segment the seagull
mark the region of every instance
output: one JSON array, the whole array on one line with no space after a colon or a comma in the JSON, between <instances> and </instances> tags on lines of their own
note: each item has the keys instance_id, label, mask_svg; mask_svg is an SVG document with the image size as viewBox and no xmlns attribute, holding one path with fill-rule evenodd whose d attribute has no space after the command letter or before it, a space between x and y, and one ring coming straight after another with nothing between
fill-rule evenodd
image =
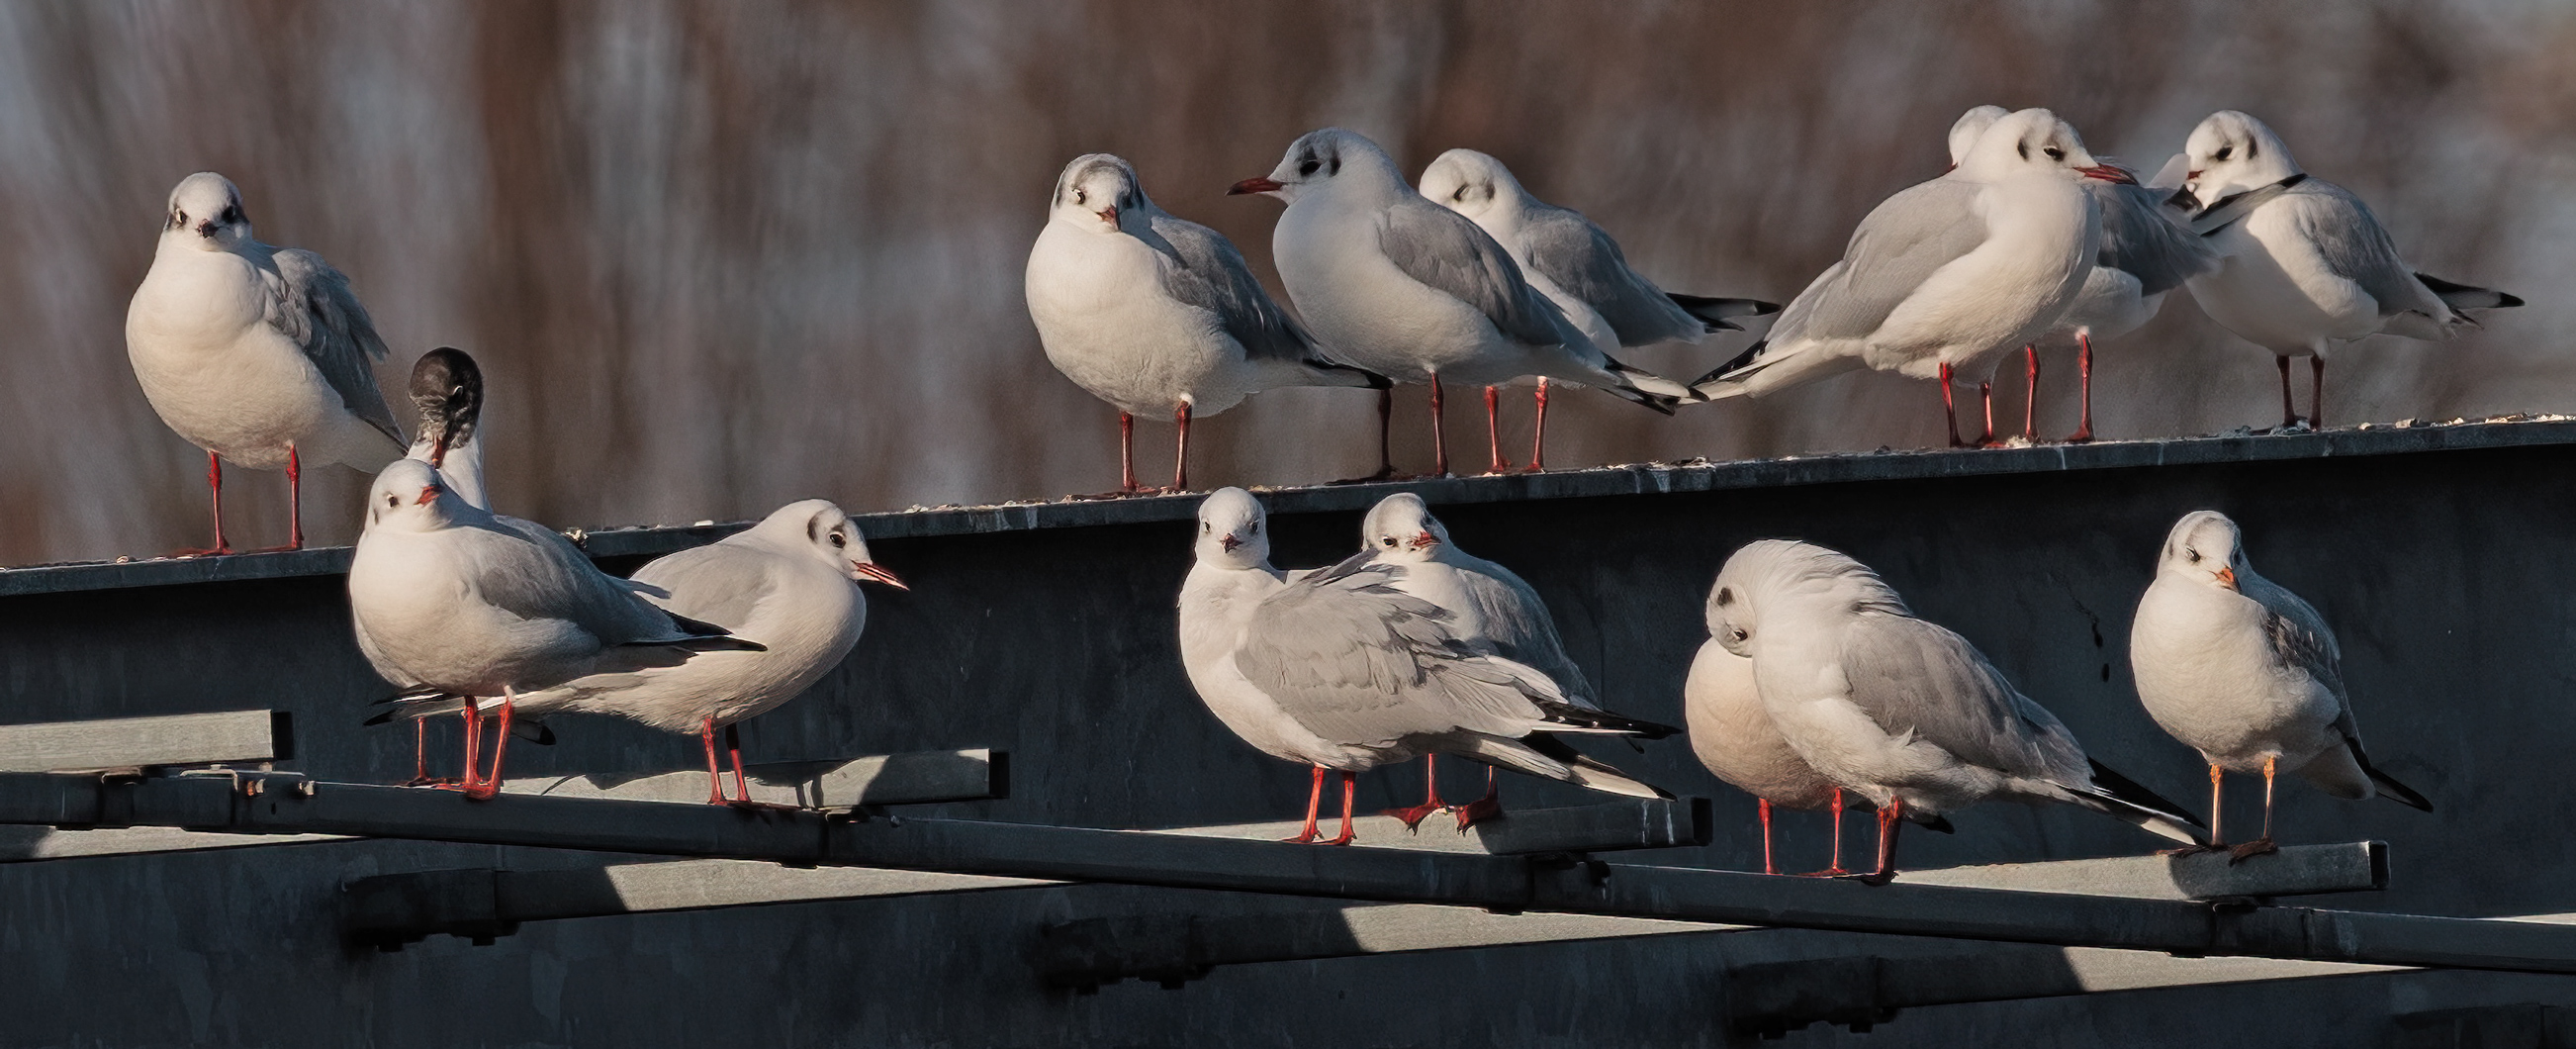
<instances>
[{"instance_id":1,"label":"seagull","mask_svg":"<svg viewBox=\"0 0 2576 1049\"><path fill-rule=\"evenodd\" d=\"M2382 796L2430 813L2432 805L2423 795L2374 767L2363 748L2340 670L2339 646L2320 614L2300 597L2255 573L2245 555L2239 525L2220 512L2203 510L2183 515L2165 539L2154 581L2140 601L2131 632L2131 660L2140 698L2150 716L2174 738L2200 751L2209 769L2211 849L2223 847L2218 833L2223 772L2262 773L2266 786L2263 836L2231 849L2235 860L2276 850L2271 831L2275 771L2297 772L2328 793L2352 801Z\"/></svg>"},{"instance_id":2,"label":"seagull","mask_svg":"<svg viewBox=\"0 0 2576 1049\"><path fill-rule=\"evenodd\" d=\"M1675 730L1575 704L1546 673L1496 654L1492 646L1462 636L1451 627L1452 612L1397 589L1410 566L1381 563L1363 552L1287 583L1256 605L1233 654L1234 668L1313 736L1340 750L1334 761L1317 763L1303 841L1313 841L1326 770L1341 773L1344 821L1336 845L1350 842L1353 777L1360 771L1430 753L1448 754L1611 793L1651 798L1672 796L1577 751L1556 737L1564 733L1657 737Z\"/></svg>"},{"instance_id":3,"label":"seagull","mask_svg":"<svg viewBox=\"0 0 2576 1049\"><path fill-rule=\"evenodd\" d=\"M1832 859L1823 876L1846 875L1841 863L1841 826L1844 801L1842 789L1810 765L1789 744L1763 704L1751 659L1732 653L1714 637L1721 623L1713 584L1706 617L1713 637L1698 649L1683 685L1688 738L1697 757L1716 777L1757 798L1765 874L1779 873L1774 858L1771 814L1774 806L1798 810L1831 809L1834 827Z\"/></svg>"},{"instance_id":4,"label":"seagull","mask_svg":"<svg viewBox=\"0 0 2576 1049\"><path fill-rule=\"evenodd\" d=\"M1371 509L1362 522L1363 554L1379 563L1404 569L1388 585L1448 612L1451 630L1462 639L1491 646L1498 655L1548 675L1569 704L1591 711L1600 711L1595 692L1579 666L1568 656L1550 613L1534 588L1509 568L1461 551L1418 494L1406 492L1387 497ZM1426 801L1419 806L1389 811L1411 827L1431 813L1450 807L1438 796L1435 761L1426 760ZM1490 774L1485 796L1457 810L1461 829L1500 812L1496 785ZM1676 729L1640 721L1640 735L1653 740L1672 734Z\"/></svg>"},{"instance_id":5,"label":"seagull","mask_svg":"<svg viewBox=\"0 0 2576 1049\"><path fill-rule=\"evenodd\" d=\"M2167 293L2217 266L2217 253L2164 203L2165 194L2135 183L2135 170L2130 182L2087 180L2079 183L2101 206L2102 230L2095 262L2076 298L2055 326L2026 347L2025 439L2036 440L2035 417L2039 346L2075 348L2081 377L2081 422L2068 441L2079 443L2093 440L2090 388L2094 338L2112 339L2140 328L2156 315ZM1952 128L1948 142L1954 169L1983 130L2007 114L2000 106L1985 105L1968 110Z\"/></svg>"},{"instance_id":6,"label":"seagull","mask_svg":"<svg viewBox=\"0 0 2576 1049\"><path fill-rule=\"evenodd\" d=\"M1952 446L1960 446L1951 394L1954 373L1990 376L2002 353L2027 344L2054 327L2081 290L2099 246L2101 208L2078 184L2083 180L2134 181L2127 172L2095 161L2073 128L2044 109L2026 109L1996 120L1953 171L1889 197L1860 222L1841 260L1818 277L1782 313L1764 341L1694 385L1706 397L1756 396L1862 367L1940 381ZM1993 440L1990 401L1983 444Z\"/></svg>"},{"instance_id":7,"label":"seagull","mask_svg":"<svg viewBox=\"0 0 2576 1049\"><path fill-rule=\"evenodd\" d=\"M486 389L479 367L470 355L451 347L440 347L416 360L407 388L421 421L406 457L425 462L438 471L443 485L468 504L488 512L493 509L484 484L484 432L481 414Z\"/></svg>"},{"instance_id":8,"label":"seagull","mask_svg":"<svg viewBox=\"0 0 2576 1049\"><path fill-rule=\"evenodd\" d=\"M2281 381L2285 428L2300 424L2290 397L2290 358L2309 355L2312 369L2310 428L2322 428L2322 377L2330 344L2383 333L2439 343L2478 325L2466 310L2521 306L2524 300L2499 291L2457 284L2417 272L2400 257L2389 235L2362 199L2340 186L2306 175L2271 128L2241 111L2221 110L2204 119L2187 139L2185 182L2173 198L2222 258L2218 269L2188 282L2204 312L2237 335L2275 354Z\"/></svg>"},{"instance_id":9,"label":"seagull","mask_svg":"<svg viewBox=\"0 0 2576 1049\"><path fill-rule=\"evenodd\" d=\"M1695 398L1687 387L1611 359L1528 282L1510 254L1470 220L1420 197L1380 146L1353 131L1327 127L1296 139L1270 177L1245 179L1228 192L1274 196L1288 204L1274 231L1273 255L1292 299L1321 342L1354 363L1395 379L1430 383L1436 474L1449 474L1445 440L1440 429L1442 380L1490 386L1529 375L1593 385L1667 415L1679 400ZM1390 390L1381 396L1381 477L1393 475L1383 439L1392 402Z\"/></svg>"},{"instance_id":10,"label":"seagull","mask_svg":"<svg viewBox=\"0 0 2576 1049\"><path fill-rule=\"evenodd\" d=\"M1286 587L1290 576L1271 564L1265 510L1249 492L1229 486L1213 493L1200 504L1194 547L1195 563L1185 579L1178 600L1179 635L1184 668L1193 687L1210 711L1243 741L1271 756L1314 768L1306 827L1296 841L1307 842L1320 835L1315 820L1328 770L1364 770L1380 763L1380 756L1364 747L1325 740L1291 716L1271 694L1245 678L1234 657L1259 604Z\"/></svg>"},{"instance_id":11,"label":"seagull","mask_svg":"<svg viewBox=\"0 0 2576 1049\"><path fill-rule=\"evenodd\" d=\"M171 430L207 452L215 534L214 546L180 556L230 554L221 511L222 460L259 469L285 468L290 488L290 542L280 549L301 549L300 466L304 458L374 471L402 454L404 444L369 367L389 352L343 275L310 250L277 248L255 241L237 188L221 175L204 171L184 178L172 191L152 265L131 301L125 328L130 362L148 400Z\"/></svg>"},{"instance_id":12,"label":"seagull","mask_svg":"<svg viewBox=\"0 0 2576 1049\"><path fill-rule=\"evenodd\" d=\"M1179 432L1172 492L1185 491L1189 427L1194 415L1220 413L1260 390L1286 386L1391 387L1387 378L1330 360L1262 288L1233 244L1212 229L1173 217L1146 197L1129 162L1110 154L1086 154L1069 163L1056 181L1049 219L1030 254L1024 278L1027 304L1049 360L1067 377L1120 410L1121 494L1141 493L1133 469L1133 415L1170 410Z\"/></svg>"},{"instance_id":13,"label":"seagull","mask_svg":"<svg viewBox=\"0 0 2576 1049\"><path fill-rule=\"evenodd\" d=\"M369 492L368 519L354 554L347 581L358 642L368 660L399 686L463 697L501 697L490 775L477 775L480 710L464 707L467 756L461 787L471 799L490 798L498 789L517 694L548 689L588 675L675 665L712 650L762 650L757 642L727 636L721 628L672 614L647 602L624 581L602 573L565 538L530 522L490 514L466 503L441 485L437 472L424 462L403 457L379 473Z\"/></svg>"},{"instance_id":14,"label":"seagull","mask_svg":"<svg viewBox=\"0 0 2576 1049\"><path fill-rule=\"evenodd\" d=\"M1482 152L1463 148L1448 150L1427 167L1418 182L1421 195L1471 219L1507 251L1529 281L1599 348L1638 347L1676 340L1694 343L1720 330L1743 330L1730 318L1777 313L1779 305L1752 299L1704 297L1665 292L1630 268L1618 244L1605 231L1578 212L1543 202L1532 196L1500 161ZM1529 470L1541 472L1549 378L1540 376L1535 397L1537 416ZM1486 387L1490 455L1494 473L1511 467L1501 454L1496 416L1496 387Z\"/></svg>"},{"instance_id":15,"label":"seagull","mask_svg":"<svg viewBox=\"0 0 2576 1049\"><path fill-rule=\"evenodd\" d=\"M1717 642L1730 652L1752 659L1761 699L1786 741L1817 771L1878 808L1879 865L1863 879L1877 884L1892 879L1899 820L1929 823L1956 809L1991 799L2078 804L2194 846L2205 842L2196 822L2148 790L2090 759L2056 716L2016 691L1986 658L1958 634L1914 616L1899 596L1868 568L1838 552L1800 542L1762 539L1736 551L1721 570L1712 600Z\"/></svg>"}]
</instances>

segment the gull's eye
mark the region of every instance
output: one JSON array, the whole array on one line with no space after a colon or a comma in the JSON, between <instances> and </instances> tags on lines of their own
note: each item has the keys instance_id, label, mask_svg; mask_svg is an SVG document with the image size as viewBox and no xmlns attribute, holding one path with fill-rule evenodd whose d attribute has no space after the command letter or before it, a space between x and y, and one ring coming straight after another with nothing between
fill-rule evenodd
<instances>
[{"instance_id":1,"label":"gull's eye","mask_svg":"<svg viewBox=\"0 0 2576 1049\"><path fill-rule=\"evenodd\" d=\"M1392 537L1381 537L1381 545L1393 549L1397 544L1397 540Z\"/></svg>"},{"instance_id":2,"label":"gull's eye","mask_svg":"<svg viewBox=\"0 0 2576 1049\"><path fill-rule=\"evenodd\" d=\"M395 495L389 494L386 498L386 505L390 508L399 507L399 497Z\"/></svg>"},{"instance_id":3,"label":"gull's eye","mask_svg":"<svg viewBox=\"0 0 2576 1049\"><path fill-rule=\"evenodd\" d=\"M2057 160L2061 161L2065 159L2066 153L2062 148L2052 146L2045 148L2043 152L2052 160Z\"/></svg>"},{"instance_id":4,"label":"gull's eye","mask_svg":"<svg viewBox=\"0 0 2576 1049\"><path fill-rule=\"evenodd\" d=\"M2213 159L2223 161L2230 159L2233 149L2232 145L2228 146L2223 146L2213 154Z\"/></svg>"},{"instance_id":5,"label":"gull's eye","mask_svg":"<svg viewBox=\"0 0 2576 1049\"><path fill-rule=\"evenodd\" d=\"M1247 527L1246 535L1259 535L1261 526L1259 521L1254 521Z\"/></svg>"},{"instance_id":6,"label":"gull's eye","mask_svg":"<svg viewBox=\"0 0 2576 1049\"><path fill-rule=\"evenodd\" d=\"M1087 191L1077 188L1074 197L1076 204L1087 204Z\"/></svg>"},{"instance_id":7,"label":"gull's eye","mask_svg":"<svg viewBox=\"0 0 2576 1049\"><path fill-rule=\"evenodd\" d=\"M2201 555L2195 550L2186 548L2185 552L2189 563L2198 563L2201 559Z\"/></svg>"},{"instance_id":8,"label":"gull's eye","mask_svg":"<svg viewBox=\"0 0 2576 1049\"><path fill-rule=\"evenodd\" d=\"M1319 161L1310 156L1302 160L1298 168L1299 173L1301 177L1312 177L1322 165Z\"/></svg>"},{"instance_id":9,"label":"gull's eye","mask_svg":"<svg viewBox=\"0 0 2576 1049\"><path fill-rule=\"evenodd\" d=\"M171 222L172 227L185 227L188 223L188 214L183 210L174 210Z\"/></svg>"},{"instance_id":10,"label":"gull's eye","mask_svg":"<svg viewBox=\"0 0 2576 1049\"><path fill-rule=\"evenodd\" d=\"M830 544L836 548L844 548L847 544L847 540L845 536L836 532L830 535Z\"/></svg>"},{"instance_id":11,"label":"gull's eye","mask_svg":"<svg viewBox=\"0 0 2576 1049\"><path fill-rule=\"evenodd\" d=\"M1749 636L1748 632L1739 627L1730 627L1729 633L1732 639L1740 642L1746 640Z\"/></svg>"},{"instance_id":12,"label":"gull's eye","mask_svg":"<svg viewBox=\"0 0 2576 1049\"><path fill-rule=\"evenodd\" d=\"M1202 533L1207 534L1212 533L1212 522L1202 521Z\"/></svg>"}]
</instances>

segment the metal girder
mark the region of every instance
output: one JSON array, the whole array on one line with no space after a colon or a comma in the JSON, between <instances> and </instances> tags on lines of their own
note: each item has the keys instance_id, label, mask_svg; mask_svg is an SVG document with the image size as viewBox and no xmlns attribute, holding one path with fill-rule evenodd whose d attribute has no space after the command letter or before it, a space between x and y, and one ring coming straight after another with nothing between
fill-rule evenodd
<instances>
[{"instance_id":1,"label":"metal girder","mask_svg":"<svg viewBox=\"0 0 2576 1049\"><path fill-rule=\"evenodd\" d=\"M274 710L239 711L0 725L0 772L42 772L63 770L128 769L149 766L255 763L286 759L293 755L289 715Z\"/></svg>"},{"instance_id":2,"label":"metal girder","mask_svg":"<svg viewBox=\"0 0 2576 1049\"><path fill-rule=\"evenodd\" d=\"M2026 892L1902 883L1887 886L1701 869L1305 845L959 820L832 817L817 813L610 800L509 796L478 804L442 791L321 783L289 777L117 779L0 773L0 822L77 826L155 825L256 832L323 833L913 870L1484 907L1498 912L1553 911L1751 925L2361 963L2562 973L2576 972L2576 927L2538 923Z\"/></svg>"}]
</instances>

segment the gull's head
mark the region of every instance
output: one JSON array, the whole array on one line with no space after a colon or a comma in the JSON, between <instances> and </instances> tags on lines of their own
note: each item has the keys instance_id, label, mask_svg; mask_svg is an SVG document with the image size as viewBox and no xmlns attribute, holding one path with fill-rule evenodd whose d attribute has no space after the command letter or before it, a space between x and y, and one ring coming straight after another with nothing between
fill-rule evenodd
<instances>
[{"instance_id":1,"label":"gull's head","mask_svg":"<svg viewBox=\"0 0 2576 1049\"><path fill-rule=\"evenodd\" d=\"M1247 179L1232 186L1228 195L1251 194L1269 195L1291 204L1303 196L1344 182L1361 181L1404 187L1402 178L1392 159L1376 143L1353 131L1340 128L1326 128L1307 133L1292 143L1278 166L1268 177Z\"/></svg>"},{"instance_id":2,"label":"gull's head","mask_svg":"<svg viewBox=\"0 0 2576 1049\"><path fill-rule=\"evenodd\" d=\"M370 487L366 531L388 530L419 532L434 531L452 522L463 502L442 484L435 468L420 460L405 458L396 460L377 475Z\"/></svg>"},{"instance_id":3,"label":"gull's head","mask_svg":"<svg viewBox=\"0 0 2576 1049\"><path fill-rule=\"evenodd\" d=\"M1269 564L1270 542L1266 530L1266 512L1256 498L1242 488L1226 487L1211 493L1198 508L1198 529L1194 542L1194 551L1198 563L1240 569L1260 568Z\"/></svg>"},{"instance_id":4,"label":"gull's head","mask_svg":"<svg viewBox=\"0 0 2576 1049\"><path fill-rule=\"evenodd\" d=\"M1479 220L1499 207L1516 203L1525 191L1500 161L1484 153L1463 148L1448 150L1427 167L1420 178L1419 191L1423 196L1473 220Z\"/></svg>"},{"instance_id":5,"label":"gull's head","mask_svg":"<svg viewBox=\"0 0 2576 1049\"><path fill-rule=\"evenodd\" d=\"M2101 163L2087 150L2074 128L2047 110L2033 108L2005 114L1979 135L1955 168L1952 175L1967 181L1990 182L2033 173L2046 173L2072 180L2093 179L2134 185L2135 178L2122 169Z\"/></svg>"},{"instance_id":6,"label":"gull's head","mask_svg":"<svg viewBox=\"0 0 2576 1049\"><path fill-rule=\"evenodd\" d=\"M855 582L874 582L905 590L910 588L885 567L874 562L857 524L835 503L822 499L810 499L792 503L775 511L751 530L767 539L810 551L816 558Z\"/></svg>"},{"instance_id":7,"label":"gull's head","mask_svg":"<svg viewBox=\"0 0 2576 1049\"><path fill-rule=\"evenodd\" d=\"M2242 578L2252 573L2242 548L2240 527L2222 512L2202 510L2184 515L2168 533L2158 567L2159 577L2169 575L2193 583L2231 591L2240 590Z\"/></svg>"},{"instance_id":8,"label":"gull's head","mask_svg":"<svg viewBox=\"0 0 2576 1049\"><path fill-rule=\"evenodd\" d=\"M1831 627L1843 618L1868 612L1911 615L1900 597L1871 570L1846 554L1813 544L1784 540L1758 540L1741 548L1723 564L1708 600L1706 618L1712 637L1734 654L1754 659L1765 628Z\"/></svg>"},{"instance_id":9,"label":"gull's head","mask_svg":"<svg viewBox=\"0 0 2576 1049\"><path fill-rule=\"evenodd\" d=\"M244 211L239 191L227 178L213 172L198 172L182 180L170 194L163 235L205 251L232 251L251 240L252 229Z\"/></svg>"},{"instance_id":10,"label":"gull's head","mask_svg":"<svg viewBox=\"0 0 2576 1049\"><path fill-rule=\"evenodd\" d=\"M1090 232L1118 233L1123 219L1136 214L1146 201L1131 164L1119 157L1103 153L1080 156L1066 166L1056 183L1051 204L1051 218Z\"/></svg>"},{"instance_id":11,"label":"gull's head","mask_svg":"<svg viewBox=\"0 0 2576 1049\"><path fill-rule=\"evenodd\" d=\"M2204 211L2230 197L2255 190L2297 174L2302 170L2280 139L2269 127L2247 113L2224 109L2205 118L2190 134L2185 147L2186 170L2178 201L2194 211Z\"/></svg>"},{"instance_id":12,"label":"gull's head","mask_svg":"<svg viewBox=\"0 0 2576 1049\"><path fill-rule=\"evenodd\" d=\"M1380 561L1423 562L1436 559L1452 543L1444 524L1431 514L1422 498L1412 493L1399 493L1383 500L1371 509L1364 519L1362 530L1363 549L1376 554Z\"/></svg>"},{"instance_id":13,"label":"gull's head","mask_svg":"<svg viewBox=\"0 0 2576 1049\"><path fill-rule=\"evenodd\" d=\"M1956 121L1948 132L1947 145L1950 163L1953 168L1959 165L1984 131L2007 115L2009 111L2000 106L1988 104L1969 109Z\"/></svg>"},{"instance_id":14,"label":"gull's head","mask_svg":"<svg viewBox=\"0 0 2576 1049\"><path fill-rule=\"evenodd\" d=\"M432 442L430 466L441 467L447 452L472 441L483 399L483 378L472 357L455 348L441 347L423 355L415 364L409 382L409 395L419 413L421 434Z\"/></svg>"}]
</instances>

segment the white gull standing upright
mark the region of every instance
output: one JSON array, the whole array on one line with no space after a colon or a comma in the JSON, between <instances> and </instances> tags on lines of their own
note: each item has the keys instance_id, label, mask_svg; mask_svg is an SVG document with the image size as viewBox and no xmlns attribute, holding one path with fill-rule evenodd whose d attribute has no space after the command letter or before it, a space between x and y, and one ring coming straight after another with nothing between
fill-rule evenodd
<instances>
[{"instance_id":1,"label":"white gull standing upright","mask_svg":"<svg viewBox=\"0 0 2576 1049\"><path fill-rule=\"evenodd\" d=\"M2320 614L2300 597L2254 572L2244 552L2240 528L2224 514L2202 509L2185 515L2168 531L2153 583L2140 600L2131 631L2131 662L2140 698L2151 718L2178 740L2200 751L2209 768L2211 848L2219 848L2223 773L2261 774L2265 781L2263 834L2231 850L2238 859L2276 849L2271 835L2275 772L2296 772L2330 794L2350 801L2382 796L2429 813L2433 806L2423 795L2374 767L2364 750L2341 671L2339 645Z\"/></svg>"},{"instance_id":2,"label":"white gull standing upright","mask_svg":"<svg viewBox=\"0 0 2576 1049\"><path fill-rule=\"evenodd\" d=\"M1743 330L1730 318L1776 313L1778 305L1751 299L1707 297L1666 292L1630 268L1618 243L1581 213L1545 202L1531 195L1500 161L1482 152L1463 148L1446 151L1425 169L1418 183L1421 195L1469 218L1509 252L1527 279L1599 348L1638 347L1671 341L1695 342L1720 330ZM1536 382L1536 417L1529 469L1541 471L1550 379L1541 375ZM1499 447L1495 386L1485 389L1489 428L1489 455L1495 471L1510 467Z\"/></svg>"},{"instance_id":3,"label":"white gull standing upright","mask_svg":"<svg viewBox=\"0 0 2576 1049\"><path fill-rule=\"evenodd\" d=\"M2090 410L2094 339L2113 339L2142 327L2157 314L2167 293L2217 266L2217 253L2182 221L2180 213L2164 204L2165 193L2135 183L2087 179L2080 184L2101 205L2102 229L2095 261L2078 294L2056 326L2025 347L2027 385L2023 437L2036 441L2035 408L2040 347L2076 349L2081 377L2081 414L2078 428L2066 440L2082 443L2094 439ZM2000 106L1973 107L1954 126L1947 140L1954 168L1982 131L2007 113Z\"/></svg>"},{"instance_id":4,"label":"white gull standing upright","mask_svg":"<svg viewBox=\"0 0 2576 1049\"><path fill-rule=\"evenodd\" d=\"M1541 376L1595 386L1668 415L1674 402L1694 396L1687 387L1613 360L1528 281L1510 253L1471 221L1415 193L1387 153L1367 138L1346 129L1326 127L1295 140L1271 176L1240 181L1229 192L1275 196L1288 204L1274 230L1274 261L1307 326L1330 348L1353 363L1401 381L1430 384L1436 474L1449 473L1445 439L1440 428L1443 380L1477 386L1499 385L1523 376ZM1393 475L1383 441L1392 395L1381 398L1381 476Z\"/></svg>"},{"instance_id":5,"label":"white gull standing upright","mask_svg":"<svg viewBox=\"0 0 2576 1049\"><path fill-rule=\"evenodd\" d=\"M2188 138L2185 182L2172 201L2191 210L2193 227L2205 235L2222 258L2217 269L2189 281L2195 299L2208 315L2235 334L2275 354L2280 377L2285 428L2300 423L2290 398L2290 358L2309 355L2312 368L2311 428L2322 427L2322 377L2331 345L2383 333L2428 341L2447 341L2462 329L2478 326L2465 310L2520 306L2522 299L2499 291L2457 284L2416 272L2398 253L2390 236L2365 203L2347 189L2306 174L2274 131L2248 114L2228 109L2205 117Z\"/></svg>"},{"instance_id":6,"label":"white gull standing upright","mask_svg":"<svg viewBox=\"0 0 2576 1049\"><path fill-rule=\"evenodd\" d=\"M1173 491L1185 491L1189 427L1194 416L1220 413L1260 390L1289 386L1390 387L1387 378L1330 360L1262 288L1235 247L1215 230L1166 214L1145 195L1129 162L1110 154L1087 154L1070 161L1056 182L1049 217L1028 258L1023 285L1027 304L1048 358L1065 376L1120 410L1121 494L1141 493L1133 468L1133 415L1170 411L1178 429Z\"/></svg>"},{"instance_id":7,"label":"white gull standing upright","mask_svg":"<svg viewBox=\"0 0 2576 1049\"><path fill-rule=\"evenodd\" d=\"M1832 847L1830 865L1818 874L1837 876L1847 873L1841 865L1841 827L1845 801L1841 788L1806 762L1788 742L1763 703L1752 660L1729 650L1716 636L1722 625L1719 586L1712 584L1704 615L1711 635L1695 655L1684 682L1685 724L1695 756L1719 779L1756 797L1765 873L1778 873L1773 846L1772 811L1775 806L1801 810L1830 808L1832 815Z\"/></svg>"},{"instance_id":8,"label":"white gull standing upright","mask_svg":"<svg viewBox=\"0 0 2576 1049\"><path fill-rule=\"evenodd\" d=\"M1762 701L1788 744L1818 772L1877 806L1880 858L1868 880L1882 882L1895 876L1895 847L1901 819L1933 824L1949 811L1993 799L2078 804L2194 846L2205 840L2196 823L2176 806L2091 759L2055 715L2018 692L1983 655L1958 634L1914 616L1893 589L1860 562L1818 545L1763 539L1736 551L1721 570L1712 602L1718 643L1752 662Z\"/></svg>"},{"instance_id":9,"label":"white gull standing upright","mask_svg":"<svg viewBox=\"0 0 2576 1049\"><path fill-rule=\"evenodd\" d=\"M130 303L125 333L132 367L149 402L170 429L207 452L215 537L214 546L195 553L229 554L221 504L222 460L260 469L286 469L290 489L290 549L301 549L300 476L303 461L344 464L371 472L403 454L404 444L369 367L388 352L345 277L310 250L275 248L255 240L237 188L218 173L200 172L181 181L171 192L153 263Z\"/></svg>"},{"instance_id":10,"label":"white gull standing upright","mask_svg":"<svg viewBox=\"0 0 2576 1049\"><path fill-rule=\"evenodd\" d=\"M2134 181L2125 171L2097 163L2072 127L2042 108L2009 113L1981 134L1960 165L1944 175L1896 194L1871 211L1854 231L1843 256L1785 308L1764 341L1695 385L1706 397L1757 396L1862 367L1939 380L1951 442L1960 446L1951 387L1956 373L1988 378L2003 354L2029 343L2059 323L2093 268L2101 227L2100 206L2078 183L2083 180ZM1990 399L1982 444L1993 440Z\"/></svg>"}]
</instances>

